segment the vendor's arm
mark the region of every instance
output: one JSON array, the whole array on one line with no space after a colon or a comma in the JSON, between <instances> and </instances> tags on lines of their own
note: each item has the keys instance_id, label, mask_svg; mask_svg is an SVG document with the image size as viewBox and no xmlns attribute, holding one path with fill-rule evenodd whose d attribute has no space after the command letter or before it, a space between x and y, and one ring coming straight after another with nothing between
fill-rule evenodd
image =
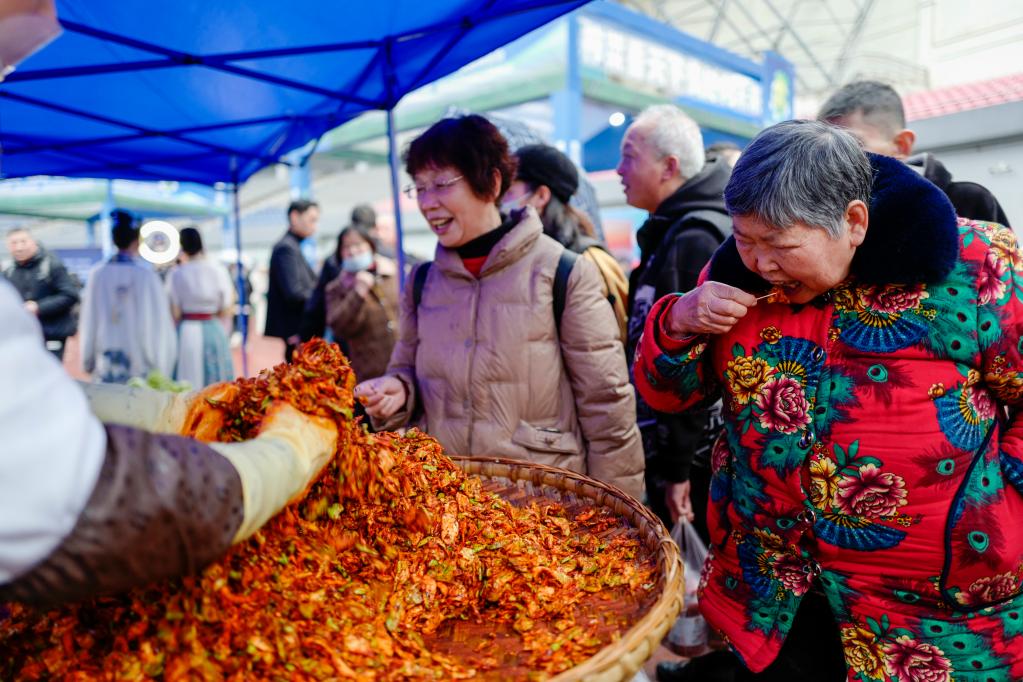
<instances>
[{"instance_id":1,"label":"vendor's arm","mask_svg":"<svg viewBox=\"0 0 1023 682\"><path fill-rule=\"evenodd\" d=\"M222 556L232 544L249 537L289 502L300 495L335 451L337 433L332 424L303 415L287 405L280 405L256 439L237 444L203 443L182 436L152 433L121 425L105 425L106 444L100 474L74 524L51 552L0 589L0 598L50 605L120 591L154 581L193 574Z\"/></svg>"},{"instance_id":2,"label":"vendor's arm","mask_svg":"<svg viewBox=\"0 0 1023 682\"><path fill-rule=\"evenodd\" d=\"M168 430L183 420L182 399L151 400L162 395L118 386L102 392L102 409L113 411L119 406L152 403L121 415L138 426L102 424L90 410L86 397L44 347L39 325L22 308L20 299L9 285L1 283L0 298L0 370L13 388L0 396L0 426L5 434L4 456L0 460L0 601L11 599L51 604L129 588L155 580L191 573L221 556L232 543L246 538L289 501L300 495L335 451L337 434L331 422L302 415L288 405L277 406L257 439L241 443L209 445L184 437L141 430L139 426Z\"/></svg>"},{"instance_id":3,"label":"vendor's arm","mask_svg":"<svg viewBox=\"0 0 1023 682\"><path fill-rule=\"evenodd\" d=\"M654 304L647 318L643 335L637 348L634 370L635 383L644 400L655 410L671 413L680 412L715 395L718 390L715 379L704 360L708 344L712 337L726 334L756 303L756 299L749 293L719 282L705 281L690 292L665 296Z\"/></svg>"},{"instance_id":4,"label":"vendor's arm","mask_svg":"<svg viewBox=\"0 0 1023 682\"><path fill-rule=\"evenodd\" d=\"M7 282L0 281L0 371L6 389L0 392L0 429L3 433L3 453L0 457L0 585L15 579L52 552L73 527L98 478L103 461L106 439L102 425L89 412L85 397L51 354L46 351L39 323L24 310L21 298Z\"/></svg>"}]
</instances>

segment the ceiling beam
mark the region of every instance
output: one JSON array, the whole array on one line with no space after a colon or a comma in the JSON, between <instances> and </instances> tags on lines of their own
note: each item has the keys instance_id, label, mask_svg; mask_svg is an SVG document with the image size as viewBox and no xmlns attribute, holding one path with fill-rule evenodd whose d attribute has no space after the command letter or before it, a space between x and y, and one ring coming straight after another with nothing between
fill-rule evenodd
<instances>
[{"instance_id":1,"label":"ceiling beam","mask_svg":"<svg viewBox=\"0 0 1023 682\"><path fill-rule=\"evenodd\" d=\"M727 10L728 0L719 0L713 24L707 38L707 42L714 42L719 31Z\"/></svg>"},{"instance_id":2,"label":"ceiling beam","mask_svg":"<svg viewBox=\"0 0 1023 682\"><path fill-rule=\"evenodd\" d=\"M787 31L807 56L816 69L822 74L826 82L829 87L834 85L832 74L819 61L811 48L809 47L787 19L777 8L771 0L762 0L776 18L785 26Z\"/></svg>"},{"instance_id":3,"label":"ceiling beam","mask_svg":"<svg viewBox=\"0 0 1023 682\"><path fill-rule=\"evenodd\" d=\"M833 71L832 82L836 85L841 84L849 65L849 57L854 47L862 35L870 12L875 0L865 0L859 7L852 27L836 59Z\"/></svg>"}]
</instances>

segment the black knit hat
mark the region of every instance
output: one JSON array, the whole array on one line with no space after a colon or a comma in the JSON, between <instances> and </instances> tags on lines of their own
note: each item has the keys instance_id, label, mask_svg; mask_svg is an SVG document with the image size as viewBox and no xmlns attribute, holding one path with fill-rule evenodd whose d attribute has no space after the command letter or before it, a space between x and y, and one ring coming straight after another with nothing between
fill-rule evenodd
<instances>
[{"instance_id":1,"label":"black knit hat","mask_svg":"<svg viewBox=\"0 0 1023 682\"><path fill-rule=\"evenodd\" d=\"M567 156L552 146L539 144L534 144L521 147L515 152L518 162L517 179L534 186L546 185L553 195L563 202L567 204L579 186L578 170Z\"/></svg>"}]
</instances>

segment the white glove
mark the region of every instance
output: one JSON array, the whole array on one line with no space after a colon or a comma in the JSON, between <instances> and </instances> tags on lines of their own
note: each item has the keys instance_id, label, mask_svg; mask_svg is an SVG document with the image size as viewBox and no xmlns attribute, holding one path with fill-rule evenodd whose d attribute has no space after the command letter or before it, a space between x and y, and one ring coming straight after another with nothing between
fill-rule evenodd
<instances>
[{"instance_id":1,"label":"white glove","mask_svg":"<svg viewBox=\"0 0 1023 682\"><path fill-rule=\"evenodd\" d=\"M213 384L199 391L186 393L175 393L155 390L143 387L133 387L117 384L79 382L88 400L90 409L102 422L124 425L152 432L181 434L192 406L199 400L211 399L223 401L238 389L233 383L227 382ZM188 429L188 433L194 433L201 440L212 440L217 434L207 434L200 430Z\"/></svg>"},{"instance_id":2,"label":"white glove","mask_svg":"<svg viewBox=\"0 0 1023 682\"><path fill-rule=\"evenodd\" d=\"M125 425L153 432L164 433L180 433L188 410L196 394L192 393L186 394L165 392L141 387L133 387L117 384L79 382L88 399L90 409L102 422Z\"/></svg>"},{"instance_id":3,"label":"white glove","mask_svg":"<svg viewBox=\"0 0 1023 682\"><path fill-rule=\"evenodd\" d=\"M329 419L306 415L285 402L272 407L261 432L255 439L239 443L208 443L212 448L229 460L238 472L242 484L244 508L244 518L233 540L238 542L249 537L287 504L301 496L309 484L314 481L336 451L338 434L336 424Z\"/></svg>"},{"instance_id":4,"label":"white glove","mask_svg":"<svg viewBox=\"0 0 1023 682\"><path fill-rule=\"evenodd\" d=\"M325 418L306 415L285 402L272 407L261 431L255 439L239 443L210 442L216 437L219 419L184 428L192 406L201 399L226 400L237 387L231 383L214 384L198 392L179 394L114 384L81 383L92 410L102 422L126 425L152 432L181 434L185 432L207 442L209 446L229 460L238 472L243 488L244 519L232 542L237 542L249 537L287 504L301 495L335 453L338 435L335 423Z\"/></svg>"}]
</instances>

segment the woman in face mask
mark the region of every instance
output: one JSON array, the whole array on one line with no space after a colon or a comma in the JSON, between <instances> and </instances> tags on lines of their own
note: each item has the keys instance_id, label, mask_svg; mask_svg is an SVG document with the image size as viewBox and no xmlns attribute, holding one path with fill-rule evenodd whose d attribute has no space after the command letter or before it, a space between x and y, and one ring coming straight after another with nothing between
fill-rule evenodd
<instances>
[{"instance_id":1,"label":"woman in face mask","mask_svg":"<svg viewBox=\"0 0 1023 682\"><path fill-rule=\"evenodd\" d=\"M361 225L353 224L339 234L338 249L341 260L341 274L328 284L325 291L326 322L337 339L346 341L351 364L359 381L375 378L385 373L395 339L398 300L397 269L393 261L377 254L375 241Z\"/></svg>"}]
</instances>

